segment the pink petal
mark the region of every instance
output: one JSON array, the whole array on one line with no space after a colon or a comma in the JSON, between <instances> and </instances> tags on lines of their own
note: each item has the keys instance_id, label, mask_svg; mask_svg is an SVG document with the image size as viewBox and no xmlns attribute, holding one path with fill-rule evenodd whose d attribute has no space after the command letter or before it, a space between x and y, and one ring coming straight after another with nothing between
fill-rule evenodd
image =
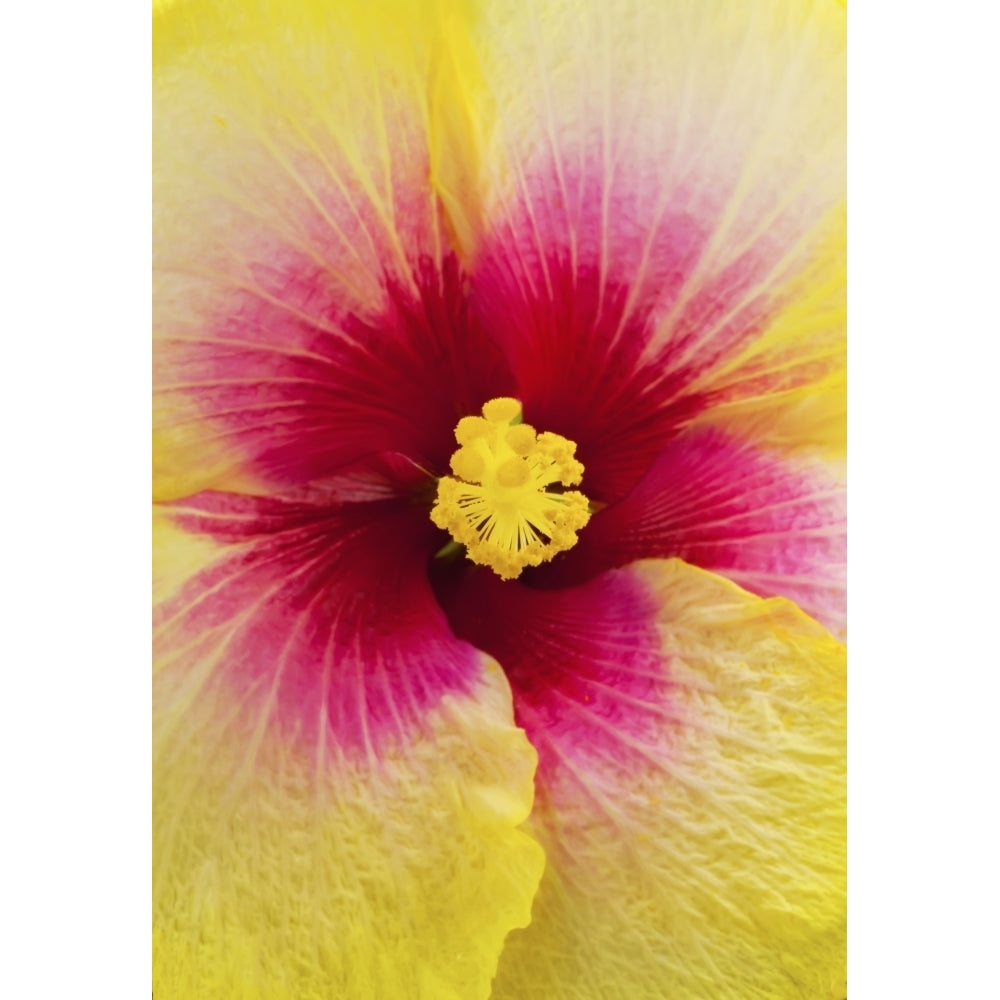
<instances>
[{"instance_id":1,"label":"pink petal","mask_svg":"<svg viewBox=\"0 0 1000 1000\"><path fill-rule=\"evenodd\" d=\"M706 3L635 4L621 1L591 5L501 6L487 14L481 36L486 70L501 120L490 164L487 221L489 235L472 266L472 302L486 330L504 348L529 420L578 441L588 495L605 503L625 495L680 427L717 405L747 398L775 397L826 378L843 367L844 234L843 12L832 5L780 3L765 9Z\"/></svg>"},{"instance_id":2,"label":"pink petal","mask_svg":"<svg viewBox=\"0 0 1000 1000\"><path fill-rule=\"evenodd\" d=\"M183 687L193 699L220 687L239 692L239 712L269 716L280 731L311 746L323 743L370 753L418 731L426 714L445 694L466 692L477 671L478 656L470 646L455 640L427 582L425 566L437 543L436 533L423 513L392 500L334 506L315 499L296 501L204 493L163 508L165 519L187 536L215 543L214 557L184 581L155 611L155 646L163 660L158 684Z\"/></svg>"},{"instance_id":3,"label":"pink petal","mask_svg":"<svg viewBox=\"0 0 1000 1000\"><path fill-rule=\"evenodd\" d=\"M456 232L473 239L478 200L467 191L476 156L458 141L452 114L464 106L448 92L454 46L466 46L464 20L456 14L432 18L410 6L408 27L387 34L381 14L331 7L284 10L221 4L164 12L158 24L154 82L154 420L157 499L172 499L208 488L272 493L331 473L341 466L380 451L400 451L419 464L446 467L455 421L512 387L498 354L467 314ZM441 92L430 94L429 72Z\"/></svg>"},{"instance_id":4,"label":"pink petal","mask_svg":"<svg viewBox=\"0 0 1000 1000\"><path fill-rule=\"evenodd\" d=\"M721 574L760 596L787 596L838 634L845 628L846 492L844 480L826 463L813 459L781 456L710 428L694 428L671 440L644 478L626 498L595 515L575 547L550 567L541 567L533 581L544 586L581 581L611 567L622 566L641 558L673 556Z\"/></svg>"}]
</instances>

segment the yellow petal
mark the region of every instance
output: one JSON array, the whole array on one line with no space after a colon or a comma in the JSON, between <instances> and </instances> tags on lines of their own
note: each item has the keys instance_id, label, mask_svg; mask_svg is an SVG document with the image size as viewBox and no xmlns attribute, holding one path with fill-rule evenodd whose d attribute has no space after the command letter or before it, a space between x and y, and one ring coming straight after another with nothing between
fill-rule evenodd
<instances>
[{"instance_id":1,"label":"yellow petal","mask_svg":"<svg viewBox=\"0 0 1000 1000\"><path fill-rule=\"evenodd\" d=\"M343 371L360 358L407 349L361 338L358 324L372 323L381 331L392 308L391 294L419 307L425 286L437 287L455 254L468 254L479 233L479 144L470 94L480 87L468 40L468 10L462 1L425 4L415 0L327 3L310 0L181 0L157 8L154 18L154 176L155 488L157 499L173 499L208 487L265 492L270 481L253 461L292 434L315 433L325 418L328 437L353 434L352 414L337 416L338 398L347 391L330 374L331 363ZM352 370L346 388L362 379Z\"/></svg>"},{"instance_id":2,"label":"yellow petal","mask_svg":"<svg viewBox=\"0 0 1000 1000\"><path fill-rule=\"evenodd\" d=\"M841 1000L845 995L845 679L843 646L786 600L759 600L716 576L674 560L641 562L580 587L582 618L567 592L522 603L521 635L509 640L516 712L540 752L536 804L529 827L546 848L547 864L529 928L512 934L502 958L492 1000L745 1000L749 997ZM566 672L579 652L587 653L587 664ZM536 659L513 651L529 641ZM596 599L604 587L603 613Z\"/></svg>"},{"instance_id":3,"label":"yellow petal","mask_svg":"<svg viewBox=\"0 0 1000 1000\"><path fill-rule=\"evenodd\" d=\"M538 844L518 828L531 808L536 753L513 722L510 689L497 663L452 638L420 572L428 553L414 549L412 566L390 519L325 536L316 532L331 514L304 515L304 504L216 497L198 498L157 514L153 782L153 988L155 997L278 1000L337 997L397 1000L486 1000L504 938L512 927L526 926L544 860ZM385 611L374 628L369 611ZM394 555L408 565L396 575Z\"/></svg>"}]
</instances>

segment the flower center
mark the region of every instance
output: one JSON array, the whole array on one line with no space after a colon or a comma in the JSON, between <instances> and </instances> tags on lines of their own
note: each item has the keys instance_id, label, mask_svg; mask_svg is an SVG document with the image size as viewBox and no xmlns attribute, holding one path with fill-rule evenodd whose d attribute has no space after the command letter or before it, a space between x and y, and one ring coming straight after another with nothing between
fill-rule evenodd
<instances>
[{"instance_id":1,"label":"flower center","mask_svg":"<svg viewBox=\"0 0 1000 1000\"><path fill-rule=\"evenodd\" d=\"M525 566L537 566L577 543L577 533L590 519L589 501L582 493L561 488L581 483L584 467L574 456L577 444L552 432L537 433L533 427L521 422L521 404L515 399L504 397L487 401L480 415L461 418L454 434L459 445L449 461L456 478L445 476L438 481L437 499L430 516L435 525L450 532L455 541L466 546L469 559L494 570L503 579L517 578Z\"/></svg>"}]
</instances>

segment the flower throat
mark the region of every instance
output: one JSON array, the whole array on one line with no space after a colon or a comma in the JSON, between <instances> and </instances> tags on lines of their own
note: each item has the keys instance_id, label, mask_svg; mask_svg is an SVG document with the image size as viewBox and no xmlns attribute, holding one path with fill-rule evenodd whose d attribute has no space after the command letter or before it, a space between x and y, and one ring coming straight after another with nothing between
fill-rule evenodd
<instances>
[{"instance_id":1,"label":"flower throat","mask_svg":"<svg viewBox=\"0 0 1000 1000\"><path fill-rule=\"evenodd\" d=\"M482 408L482 416L466 416L459 421L454 432L459 446L449 460L454 475L439 479L436 499L430 515L435 525L450 532L454 540L466 547L468 559L493 569L504 580L517 578L526 566L536 566L577 544L577 532L590 521L589 501L581 492L562 489L581 483L584 467L574 456L577 444L551 431L540 433L521 421L522 405L515 399L504 397L488 401Z\"/></svg>"}]
</instances>

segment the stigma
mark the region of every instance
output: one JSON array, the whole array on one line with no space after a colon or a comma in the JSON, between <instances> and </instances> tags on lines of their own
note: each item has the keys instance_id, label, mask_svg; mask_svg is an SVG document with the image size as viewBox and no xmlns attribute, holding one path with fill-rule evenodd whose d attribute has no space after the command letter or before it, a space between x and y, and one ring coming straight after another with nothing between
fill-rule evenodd
<instances>
[{"instance_id":1,"label":"stigma","mask_svg":"<svg viewBox=\"0 0 1000 1000\"><path fill-rule=\"evenodd\" d=\"M577 533L590 519L589 501L582 493L564 488L580 484L585 467L574 457L577 444L555 433L541 432L522 422L522 405L515 399L505 397L489 400L482 408L482 416L465 416L456 425L455 436L459 446L449 460L454 477L444 476L438 482L437 497L430 516L435 525L450 532L455 541L465 546L468 559L489 567L504 580L516 579L526 566L536 566L577 544Z\"/></svg>"}]
</instances>

